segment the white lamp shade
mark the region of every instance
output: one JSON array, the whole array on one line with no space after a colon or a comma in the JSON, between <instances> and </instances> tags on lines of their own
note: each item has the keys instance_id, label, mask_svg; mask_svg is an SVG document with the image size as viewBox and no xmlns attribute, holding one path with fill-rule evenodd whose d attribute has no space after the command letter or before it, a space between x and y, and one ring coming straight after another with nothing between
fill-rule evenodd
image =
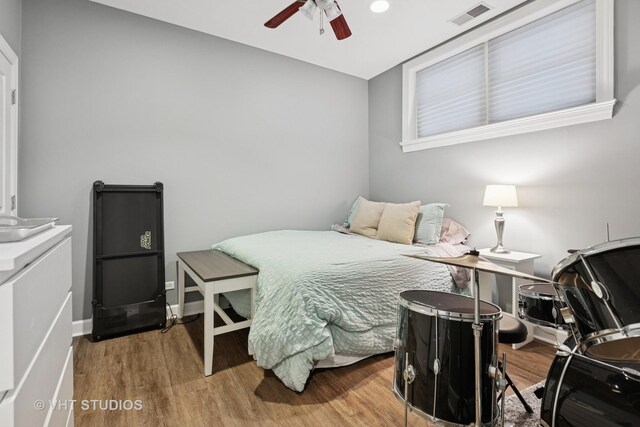
<instances>
[{"instance_id":1,"label":"white lamp shade","mask_svg":"<svg viewBox=\"0 0 640 427\"><path fill-rule=\"evenodd\" d=\"M303 6L299 8L299 11L310 20L313 20L317 7L314 1L312 0L307 0L307 1Z\"/></svg>"},{"instance_id":2,"label":"white lamp shade","mask_svg":"<svg viewBox=\"0 0 640 427\"><path fill-rule=\"evenodd\" d=\"M340 16L342 13L338 6L334 3L329 7L325 9L324 8L328 21L332 21Z\"/></svg>"},{"instance_id":3,"label":"white lamp shade","mask_svg":"<svg viewBox=\"0 0 640 427\"><path fill-rule=\"evenodd\" d=\"M484 196L483 206L504 207L518 207L518 203L516 189L515 185L487 185Z\"/></svg>"}]
</instances>

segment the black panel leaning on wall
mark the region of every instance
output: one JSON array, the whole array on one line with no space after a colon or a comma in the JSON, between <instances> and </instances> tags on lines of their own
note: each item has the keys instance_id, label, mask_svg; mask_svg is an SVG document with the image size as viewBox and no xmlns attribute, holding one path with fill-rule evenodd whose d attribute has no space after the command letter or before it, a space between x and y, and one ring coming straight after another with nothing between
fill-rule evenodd
<instances>
[{"instance_id":1,"label":"black panel leaning on wall","mask_svg":"<svg viewBox=\"0 0 640 427\"><path fill-rule=\"evenodd\" d=\"M152 185L107 185L97 180L93 186L94 225L93 290L93 338L97 341L105 338L123 335L145 330L163 328L166 322L166 309L164 255L163 185L159 181Z\"/></svg>"}]
</instances>

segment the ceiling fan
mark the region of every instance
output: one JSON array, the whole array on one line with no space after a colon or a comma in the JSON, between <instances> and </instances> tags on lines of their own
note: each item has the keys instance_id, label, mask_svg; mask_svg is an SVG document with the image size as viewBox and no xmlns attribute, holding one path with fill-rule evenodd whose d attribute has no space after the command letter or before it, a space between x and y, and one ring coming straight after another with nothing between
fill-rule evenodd
<instances>
[{"instance_id":1,"label":"ceiling fan","mask_svg":"<svg viewBox=\"0 0 640 427\"><path fill-rule=\"evenodd\" d=\"M338 40L342 40L347 38L352 35L349 27L336 0L296 0L291 4L264 24L267 28L276 28L292 16L299 11L308 18L312 19L317 9L320 9L321 23L322 26L322 12L326 15ZM325 33L321 26L320 35Z\"/></svg>"}]
</instances>

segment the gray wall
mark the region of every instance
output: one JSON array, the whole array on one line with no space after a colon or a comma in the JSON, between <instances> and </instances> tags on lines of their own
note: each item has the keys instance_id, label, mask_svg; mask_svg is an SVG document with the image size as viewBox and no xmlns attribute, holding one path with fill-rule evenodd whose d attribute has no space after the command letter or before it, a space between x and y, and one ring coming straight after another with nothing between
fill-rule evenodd
<instances>
[{"instance_id":1,"label":"gray wall","mask_svg":"<svg viewBox=\"0 0 640 427\"><path fill-rule=\"evenodd\" d=\"M19 156L19 215L27 217L57 216L62 224L73 224L74 320L91 317L91 243L90 202L92 181L100 179L108 183L165 184L165 216L167 280L175 280L175 252L208 248L212 243L234 236L273 229L327 229L332 222L341 222L356 194L368 194L368 82L260 50L113 9L83 0L25 0L23 13L22 104L22 137ZM176 301L172 290L169 300Z\"/></svg>"},{"instance_id":2,"label":"gray wall","mask_svg":"<svg viewBox=\"0 0 640 427\"><path fill-rule=\"evenodd\" d=\"M20 28L21 24L21 6L22 0L0 0L0 33L15 52L20 56L21 38L21 32Z\"/></svg>"},{"instance_id":3,"label":"gray wall","mask_svg":"<svg viewBox=\"0 0 640 427\"><path fill-rule=\"evenodd\" d=\"M481 206L485 185L492 183L517 183L520 208L505 210L506 224L504 242L511 249L539 253L544 257L535 264L538 274L549 275L553 266L564 257L566 249L583 247L604 241L606 220L610 223L612 239L640 235L640 103L640 50L637 43L640 38L640 3L636 0L616 0L616 97L619 102L612 120L580 125L558 129L403 154L398 144L401 140L402 69L400 65L369 81L370 197L377 200L399 201L420 200L424 202L443 201L452 205L447 214L465 225L472 233L471 244L479 248L495 245L494 209Z\"/></svg>"}]
</instances>

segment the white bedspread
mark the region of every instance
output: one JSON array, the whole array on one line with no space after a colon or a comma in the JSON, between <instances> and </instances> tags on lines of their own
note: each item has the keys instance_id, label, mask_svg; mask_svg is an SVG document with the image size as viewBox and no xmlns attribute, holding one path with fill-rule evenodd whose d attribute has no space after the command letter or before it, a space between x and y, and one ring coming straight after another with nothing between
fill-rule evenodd
<instances>
[{"instance_id":1,"label":"white bedspread","mask_svg":"<svg viewBox=\"0 0 640 427\"><path fill-rule=\"evenodd\" d=\"M230 239L215 245L215 249L221 250L259 269L257 292L256 315L249 334L249 351L261 367L272 370L291 389L302 391L315 361L340 353L364 355L391 351L395 334L398 293L408 289L428 289L459 293L446 266L401 256L410 253L427 253L437 255L433 248L403 245L329 231L275 231ZM234 295L228 299L234 304Z\"/></svg>"}]
</instances>

